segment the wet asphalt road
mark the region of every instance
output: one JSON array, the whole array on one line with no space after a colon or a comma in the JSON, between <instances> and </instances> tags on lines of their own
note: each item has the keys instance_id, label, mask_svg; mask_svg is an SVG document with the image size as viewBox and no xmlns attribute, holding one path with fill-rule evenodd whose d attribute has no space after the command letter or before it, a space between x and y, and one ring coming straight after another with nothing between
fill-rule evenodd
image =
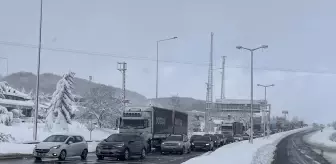
<instances>
[{"instance_id":1,"label":"wet asphalt road","mask_svg":"<svg viewBox=\"0 0 336 164\"><path fill-rule=\"evenodd\" d=\"M147 155L146 159L142 160L136 157L127 161L118 161L117 159L111 158L106 158L103 160L98 160L95 154L93 153L89 153L86 161L83 161L78 157L67 158L65 161L59 161L56 159L44 159L40 162L35 162L35 158L28 158L14 159L0 160L0 164L33 164L37 163L42 164L61 164L65 163L74 164L100 164L104 163L125 164L180 164L186 161L191 158L198 156L206 152L191 152L190 154L186 154L180 155L176 154L162 155L159 153L152 153Z\"/></svg>"},{"instance_id":2,"label":"wet asphalt road","mask_svg":"<svg viewBox=\"0 0 336 164\"><path fill-rule=\"evenodd\" d=\"M275 160L271 163L274 164L329 164L329 162L325 159L322 156L311 149L310 145L306 144L303 140L303 136L304 136L314 131L304 131L306 132L301 132L294 134L291 135L285 138L277 145L277 149L276 149L274 158Z\"/></svg>"}]
</instances>

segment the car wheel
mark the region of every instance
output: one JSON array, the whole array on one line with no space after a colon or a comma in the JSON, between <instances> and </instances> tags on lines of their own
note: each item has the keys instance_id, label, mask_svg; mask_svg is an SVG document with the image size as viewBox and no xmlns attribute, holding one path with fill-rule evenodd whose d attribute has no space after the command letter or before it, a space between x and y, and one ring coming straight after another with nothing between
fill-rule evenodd
<instances>
[{"instance_id":1,"label":"car wheel","mask_svg":"<svg viewBox=\"0 0 336 164\"><path fill-rule=\"evenodd\" d=\"M129 158L129 154L130 156L129 151L127 148L124 152L124 155L119 159L124 160L128 160Z\"/></svg>"},{"instance_id":2,"label":"car wheel","mask_svg":"<svg viewBox=\"0 0 336 164\"><path fill-rule=\"evenodd\" d=\"M181 153L180 151L180 155L183 155L185 151L185 147L183 147Z\"/></svg>"},{"instance_id":3,"label":"car wheel","mask_svg":"<svg viewBox=\"0 0 336 164\"><path fill-rule=\"evenodd\" d=\"M64 150L63 149L60 153L59 157L58 158L59 160L64 161L66 157L66 151Z\"/></svg>"},{"instance_id":4,"label":"car wheel","mask_svg":"<svg viewBox=\"0 0 336 164\"><path fill-rule=\"evenodd\" d=\"M81 154L81 158L82 160L86 160L88 154L88 150L86 149L84 149Z\"/></svg>"},{"instance_id":5,"label":"car wheel","mask_svg":"<svg viewBox=\"0 0 336 164\"><path fill-rule=\"evenodd\" d=\"M147 149L143 148L141 154L140 159L145 159L146 157L146 150Z\"/></svg>"},{"instance_id":6,"label":"car wheel","mask_svg":"<svg viewBox=\"0 0 336 164\"><path fill-rule=\"evenodd\" d=\"M101 155L97 155L97 157L99 160L103 160L104 158L105 157Z\"/></svg>"},{"instance_id":7,"label":"car wheel","mask_svg":"<svg viewBox=\"0 0 336 164\"><path fill-rule=\"evenodd\" d=\"M35 161L40 161L43 160L39 157L35 157Z\"/></svg>"}]
</instances>

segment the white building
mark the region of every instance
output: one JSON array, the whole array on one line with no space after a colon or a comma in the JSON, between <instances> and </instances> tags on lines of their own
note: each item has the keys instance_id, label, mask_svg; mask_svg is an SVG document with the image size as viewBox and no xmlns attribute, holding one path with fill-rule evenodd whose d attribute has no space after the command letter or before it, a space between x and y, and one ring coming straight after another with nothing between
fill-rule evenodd
<instances>
[{"instance_id":1,"label":"white building","mask_svg":"<svg viewBox=\"0 0 336 164\"><path fill-rule=\"evenodd\" d=\"M7 82L0 82L0 105L6 107L8 111L11 111L13 109L21 109L23 114L27 117L31 117L32 115L32 111L34 106L34 102L33 102L31 97L27 94L21 92L9 86Z\"/></svg>"},{"instance_id":2,"label":"white building","mask_svg":"<svg viewBox=\"0 0 336 164\"><path fill-rule=\"evenodd\" d=\"M234 119L232 120L242 122L244 123L248 123L250 119L251 103L251 101L247 99L217 99L214 103L214 108L212 109L210 113L211 117L220 120L229 120ZM267 103L265 100L254 100L253 105L253 116L255 121L256 119L256 123L259 123L260 114L262 109L264 108L264 104Z\"/></svg>"}]
</instances>

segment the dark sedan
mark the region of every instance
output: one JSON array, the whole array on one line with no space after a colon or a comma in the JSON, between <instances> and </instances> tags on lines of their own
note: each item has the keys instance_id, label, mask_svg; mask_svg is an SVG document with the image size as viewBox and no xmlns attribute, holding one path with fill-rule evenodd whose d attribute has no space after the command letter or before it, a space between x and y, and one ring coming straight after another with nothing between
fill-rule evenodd
<instances>
[{"instance_id":1,"label":"dark sedan","mask_svg":"<svg viewBox=\"0 0 336 164\"><path fill-rule=\"evenodd\" d=\"M220 140L220 146L224 146L222 145L226 144L226 136L225 138L223 134L215 134L215 136L217 136Z\"/></svg>"},{"instance_id":2,"label":"dark sedan","mask_svg":"<svg viewBox=\"0 0 336 164\"><path fill-rule=\"evenodd\" d=\"M201 150L205 150L209 151L214 149L214 143L211 139L210 136L195 136L192 142L191 143L191 148L192 150L196 150L200 149Z\"/></svg>"},{"instance_id":3,"label":"dark sedan","mask_svg":"<svg viewBox=\"0 0 336 164\"><path fill-rule=\"evenodd\" d=\"M213 134L204 134L204 136L210 136L211 140L214 141L214 147L216 147L216 148L220 146L220 138L218 137Z\"/></svg>"},{"instance_id":4,"label":"dark sedan","mask_svg":"<svg viewBox=\"0 0 336 164\"><path fill-rule=\"evenodd\" d=\"M97 145L96 150L96 155L99 160L103 160L105 156L106 157L115 157L121 160L128 160L131 156L136 155L140 155L141 160L142 159L146 157L146 150L147 144L144 139L140 136L133 134L112 134L106 139Z\"/></svg>"}]
</instances>

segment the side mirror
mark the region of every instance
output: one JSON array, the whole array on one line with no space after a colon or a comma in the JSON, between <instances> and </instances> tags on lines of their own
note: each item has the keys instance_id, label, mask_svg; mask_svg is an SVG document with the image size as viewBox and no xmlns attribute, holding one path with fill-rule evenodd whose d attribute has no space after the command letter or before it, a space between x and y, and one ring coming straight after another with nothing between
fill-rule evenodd
<instances>
[{"instance_id":1,"label":"side mirror","mask_svg":"<svg viewBox=\"0 0 336 164\"><path fill-rule=\"evenodd\" d=\"M107 139L102 140L105 142L107 142Z\"/></svg>"},{"instance_id":2,"label":"side mirror","mask_svg":"<svg viewBox=\"0 0 336 164\"><path fill-rule=\"evenodd\" d=\"M68 141L68 145L73 144L73 141Z\"/></svg>"}]
</instances>

